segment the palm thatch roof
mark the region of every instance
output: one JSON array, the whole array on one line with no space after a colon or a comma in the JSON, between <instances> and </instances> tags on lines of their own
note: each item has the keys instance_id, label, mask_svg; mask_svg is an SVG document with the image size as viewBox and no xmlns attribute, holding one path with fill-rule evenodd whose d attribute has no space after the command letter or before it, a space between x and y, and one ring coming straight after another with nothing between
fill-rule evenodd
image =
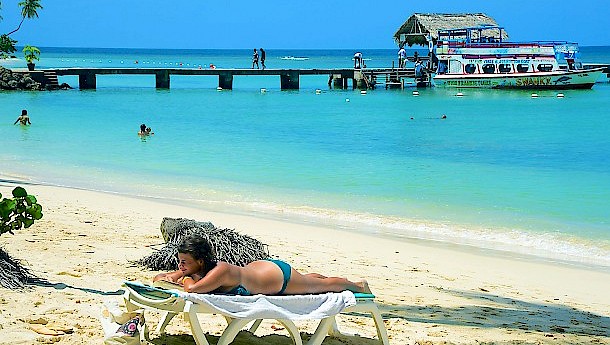
<instances>
[{"instance_id":1,"label":"palm thatch roof","mask_svg":"<svg viewBox=\"0 0 610 345\"><path fill-rule=\"evenodd\" d=\"M438 38L438 31L457 28L473 27L483 25L491 25L498 26L497 22L492 18L482 13L462 14L433 14L415 13L402 25L394 35L394 39L399 46L406 44L409 46L416 45L428 46L427 35L430 35L434 43ZM508 34L503 30L503 40L508 39Z\"/></svg>"}]
</instances>

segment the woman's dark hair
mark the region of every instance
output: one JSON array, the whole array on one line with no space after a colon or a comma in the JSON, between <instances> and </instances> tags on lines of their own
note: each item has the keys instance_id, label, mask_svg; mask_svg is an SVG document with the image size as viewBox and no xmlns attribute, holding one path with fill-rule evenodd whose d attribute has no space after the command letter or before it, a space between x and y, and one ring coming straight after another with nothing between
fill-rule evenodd
<instances>
[{"instance_id":1,"label":"woman's dark hair","mask_svg":"<svg viewBox=\"0 0 610 345\"><path fill-rule=\"evenodd\" d=\"M178 253L189 254L196 260L203 260L204 264L204 273L206 274L217 265L216 261L215 254L208 241L204 238L200 236L196 235L192 235L185 238L183 242L178 246Z\"/></svg>"},{"instance_id":2,"label":"woman's dark hair","mask_svg":"<svg viewBox=\"0 0 610 345\"><path fill-rule=\"evenodd\" d=\"M146 125L145 124L141 124L140 127L141 132L145 132L146 128Z\"/></svg>"},{"instance_id":3,"label":"woman's dark hair","mask_svg":"<svg viewBox=\"0 0 610 345\"><path fill-rule=\"evenodd\" d=\"M23 115L27 115L27 110L23 109L21 113Z\"/></svg>"}]
</instances>

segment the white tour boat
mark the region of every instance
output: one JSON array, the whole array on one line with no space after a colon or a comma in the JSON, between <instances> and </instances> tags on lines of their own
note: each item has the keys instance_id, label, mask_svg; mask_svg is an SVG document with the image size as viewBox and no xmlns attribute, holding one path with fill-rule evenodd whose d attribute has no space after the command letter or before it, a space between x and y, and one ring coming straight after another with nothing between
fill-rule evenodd
<instances>
[{"instance_id":1,"label":"white tour boat","mask_svg":"<svg viewBox=\"0 0 610 345\"><path fill-rule=\"evenodd\" d=\"M577 43L559 42L538 42L516 43L503 41L503 27L490 25L446 30L440 31L435 51L438 64L433 80L436 86L462 88L500 88L523 89L590 89L601 76L603 68L584 69L582 63L577 60L578 47ZM565 67L559 64L560 60L565 62Z\"/></svg>"}]
</instances>

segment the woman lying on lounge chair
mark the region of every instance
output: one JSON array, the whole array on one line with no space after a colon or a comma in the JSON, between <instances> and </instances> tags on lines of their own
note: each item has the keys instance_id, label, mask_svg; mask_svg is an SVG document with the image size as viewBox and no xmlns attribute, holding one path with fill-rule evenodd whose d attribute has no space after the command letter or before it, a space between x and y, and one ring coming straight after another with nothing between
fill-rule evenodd
<instances>
[{"instance_id":1,"label":"woman lying on lounge chair","mask_svg":"<svg viewBox=\"0 0 610 345\"><path fill-rule=\"evenodd\" d=\"M316 273L302 274L298 272L288 264L279 260L261 260L252 262L244 267L237 266L221 261L216 261L213 252L207 240L199 236L190 236L178 247L179 270L173 272L160 274L154 277L153 281L164 280L182 285L186 292L206 293L211 292L244 295L260 294L273 295L289 295L334 292L346 290L363 293L371 293L366 280L355 282L339 277L327 277Z\"/></svg>"}]
</instances>

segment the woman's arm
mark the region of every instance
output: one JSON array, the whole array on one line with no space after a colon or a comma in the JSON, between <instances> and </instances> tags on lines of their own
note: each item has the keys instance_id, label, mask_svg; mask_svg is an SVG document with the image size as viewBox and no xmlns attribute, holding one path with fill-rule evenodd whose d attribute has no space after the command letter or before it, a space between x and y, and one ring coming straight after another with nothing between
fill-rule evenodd
<instances>
[{"instance_id":1,"label":"woman's arm","mask_svg":"<svg viewBox=\"0 0 610 345\"><path fill-rule=\"evenodd\" d=\"M162 273L157 275L153 278L153 282L159 281L160 280L164 280L176 283L179 279L183 277L183 272L179 270L174 272Z\"/></svg>"},{"instance_id":2,"label":"woman's arm","mask_svg":"<svg viewBox=\"0 0 610 345\"><path fill-rule=\"evenodd\" d=\"M233 285L238 285L239 282L233 284L229 281L231 276L231 270L235 268L229 264L224 262L218 262L215 268L211 270L202 278L196 281L193 277L185 276L182 281L185 291L187 292L206 293L214 291L222 286Z\"/></svg>"}]
</instances>

